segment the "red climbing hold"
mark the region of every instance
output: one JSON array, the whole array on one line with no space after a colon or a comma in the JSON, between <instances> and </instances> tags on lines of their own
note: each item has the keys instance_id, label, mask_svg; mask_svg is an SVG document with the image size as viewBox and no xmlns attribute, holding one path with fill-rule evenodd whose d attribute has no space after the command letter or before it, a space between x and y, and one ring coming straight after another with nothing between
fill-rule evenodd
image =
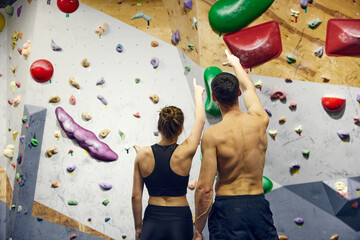
<instances>
[{"instance_id":1,"label":"red climbing hold","mask_svg":"<svg viewBox=\"0 0 360 240\"><path fill-rule=\"evenodd\" d=\"M328 56L356 56L360 55L360 19L329 19L327 26L327 33L326 38L325 51Z\"/></svg>"},{"instance_id":2,"label":"red climbing hold","mask_svg":"<svg viewBox=\"0 0 360 240\"><path fill-rule=\"evenodd\" d=\"M70 238L72 240L76 238L78 236L76 234L72 234Z\"/></svg>"},{"instance_id":3,"label":"red climbing hold","mask_svg":"<svg viewBox=\"0 0 360 240\"><path fill-rule=\"evenodd\" d=\"M322 99L322 104L325 110L329 112L335 113L341 110L345 107L346 99L335 97L328 97L324 96Z\"/></svg>"},{"instance_id":4,"label":"red climbing hold","mask_svg":"<svg viewBox=\"0 0 360 240\"><path fill-rule=\"evenodd\" d=\"M78 9L79 5L79 1L77 0L57 0L57 5L60 10L65 13L69 14L74 12Z\"/></svg>"},{"instance_id":5,"label":"red climbing hold","mask_svg":"<svg viewBox=\"0 0 360 240\"><path fill-rule=\"evenodd\" d=\"M53 74L54 68L53 70L53 66L50 61L43 59L41 59L34 62L33 63L30 67L30 72L33 78L36 82L42 83L46 82L50 80Z\"/></svg>"},{"instance_id":6,"label":"red climbing hold","mask_svg":"<svg viewBox=\"0 0 360 240\"><path fill-rule=\"evenodd\" d=\"M240 30L239 31L227 34L223 37L224 41L229 49L233 54L239 58L241 63L244 68L250 68L259 65L277 57L281 54L282 48L281 37L278 22L274 21L270 21L262 24Z\"/></svg>"}]
</instances>

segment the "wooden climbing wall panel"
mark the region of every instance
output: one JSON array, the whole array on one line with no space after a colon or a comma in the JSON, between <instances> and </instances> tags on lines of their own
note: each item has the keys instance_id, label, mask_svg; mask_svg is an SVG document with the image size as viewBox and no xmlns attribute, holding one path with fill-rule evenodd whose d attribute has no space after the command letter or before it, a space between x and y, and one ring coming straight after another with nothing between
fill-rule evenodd
<instances>
[{"instance_id":1,"label":"wooden climbing wall panel","mask_svg":"<svg viewBox=\"0 0 360 240\"><path fill-rule=\"evenodd\" d=\"M276 0L270 8L261 16L248 26L252 26L275 19L279 23L282 38L283 52L278 58L252 69L252 74L284 78L285 75L293 79L323 83L322 76L324 75L330 79L330 84L360 87L360 57L329 57L324 53L322 58L316 57L313 52L321 46L325 46L327 20L334 18L345 18L360 19L360 0L335 0L331 1L317 0L308 6L307 14L300 6L299 0ZM221 65L226 59L224 52L226 46L221 36L212 30L208 20L209 8L217 1L213 0L193 0L193 10L184 9L183 0L143 1L139 6L135 0L125 0L120 4L116 1L81 0L81 2L102 11L166 42L171 43L171 34L179 29L181 41L177 47L202 67L217 66L224 71L232 71L232 69ZM129 20L140 10L153 18L149 27L144 19ZM316 18L321 18L322 24L314 30L307 27L307 23ZM287 63L286 54L293 54L297 59L295 66ZM300 14L297 23L290 13L290 9L299 10ZM193 16L198 20L198 31L192 28ZM193 44L196 48L191 52L186 45Z\"/></svg>"}]
</instances>

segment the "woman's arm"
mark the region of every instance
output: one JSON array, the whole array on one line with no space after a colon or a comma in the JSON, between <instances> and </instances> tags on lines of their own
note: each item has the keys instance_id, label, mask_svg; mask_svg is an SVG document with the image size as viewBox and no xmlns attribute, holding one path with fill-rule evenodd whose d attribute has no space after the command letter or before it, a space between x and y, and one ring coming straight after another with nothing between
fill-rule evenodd
<instances>
[{"instance_id":1,"label":"woman's arm","mask_svg":"<svg viewBox=\"0 0 360 240\"><path fill-rule=\"evenodd\" d=\"M182 151L186 156L186 157L190 157L192 158L195 153L199 143L204 125L205 123L205 110L204 108L202 96L204 92L204 88L196 83L195 77L193 81L194 87L195 111L195 121L193 125L189 136L181 145Z\"/></svg>"},{"instance_id":2,"label":"woman's arm","mask_svg":"<svg viewBox=\"0 0 360 240\"><path fill-rule=\"evenodd\" d=\"M133 183L132 200L132 208L134 220L135 232L135 240L139 240L142 229L142 199L144 182L140 172L139 164L139 160L141 160L144 155L143 151L141 150L140 150L137 155L135 160L134 169Z\"/></svg>"}]
</instances>

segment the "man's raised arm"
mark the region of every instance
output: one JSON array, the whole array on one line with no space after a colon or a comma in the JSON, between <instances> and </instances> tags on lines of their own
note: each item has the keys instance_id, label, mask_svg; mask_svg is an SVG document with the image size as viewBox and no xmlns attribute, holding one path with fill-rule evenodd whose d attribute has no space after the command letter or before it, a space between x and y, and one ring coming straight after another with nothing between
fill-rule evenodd
<instances>
[{"instance_id":1,"label":"man's raised arm","mask_svg":"<svg viewBox=\"0 0 360 240\"><path fill-rule=\"evenodd\" d=\"M235 56L229 53L228 50L225 50L228 62L222 64L225 65L229 65L233 67L235 71L236 76L238 79L240 87L242 91L244 102L249 114L256 115L267 116L267 115L263 107L257 94L253 83L249 76L245 71L242 66L239 59Z\"/></svg>"}]
</instances>

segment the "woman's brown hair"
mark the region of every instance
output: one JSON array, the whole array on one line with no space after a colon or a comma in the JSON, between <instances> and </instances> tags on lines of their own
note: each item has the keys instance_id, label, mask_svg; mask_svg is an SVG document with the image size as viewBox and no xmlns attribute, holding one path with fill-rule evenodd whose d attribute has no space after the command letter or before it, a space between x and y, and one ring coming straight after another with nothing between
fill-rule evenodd
<instances>
[{"instance_id":1,"label":"woman's brown hair","mask_svg":"<svg viewBox=\"0 0 360 240\"><path fill-rule=\"evenodd\" d=\"M160 111L158 123L158 129L161 134L167 138L171 138L176 136L180 133L183 126L184 118L183 112L180 108L173 106L168 106L166 107L165 107Z\"/></svg>"}]
</instances>

